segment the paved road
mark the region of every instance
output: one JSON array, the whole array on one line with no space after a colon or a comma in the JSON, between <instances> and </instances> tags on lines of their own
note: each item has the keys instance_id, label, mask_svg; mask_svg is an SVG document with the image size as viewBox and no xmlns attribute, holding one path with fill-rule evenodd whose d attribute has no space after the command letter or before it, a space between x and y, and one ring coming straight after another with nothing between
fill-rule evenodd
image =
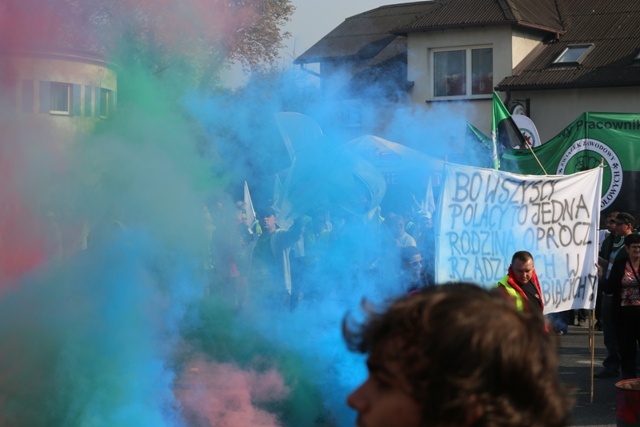
<instances>
[{"instance_id":1,"label":"paved road","mask_svg":"<svg viewBox=\"0 0 640 427\"><path fill-rule=\"evenodd\" d=\"M568 334L560 337L560 372L561 380L576 387L576 404L573 411L571 426L616 427L615 399L616 391L615 384L619 379L593 379L593 398L592 394L591 369L591 354L589 346L589 329L585 327L576 327L570 326ZM598 372L602 367L601 363L607 353L603 343L602 332L595 330L595 358L594 371Z\"/></svg>"}]
</instances>

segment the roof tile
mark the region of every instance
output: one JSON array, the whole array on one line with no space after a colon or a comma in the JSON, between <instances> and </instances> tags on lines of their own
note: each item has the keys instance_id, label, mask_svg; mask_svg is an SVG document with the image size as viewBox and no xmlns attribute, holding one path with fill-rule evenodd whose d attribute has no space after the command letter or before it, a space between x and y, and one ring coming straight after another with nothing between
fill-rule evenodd
<instances>
[{"instance_id":1,"label":"roof tile","mask_svg":"<svg viewBox=\"0 0 640 427\"><path fill-rule=\"evenodd\" d=\"M502 80L497 87L500 90L516 90L619 86L640 85L640 70L633 60L640 49L640 36L636 27L640 19L640 3L636 0L582 0L578 1L558 0L567 31L555 43L547 45L542 51L535 51L525 60L529 63L515 74ZM567 46L582 43L593 43L594 47L580 65L560 67L552 63Z\"/></svg>"},{"instance_id":2,"label":"roof tile","mask_svg":"<svg viewBox=\"0 0 640 427\"><path fill-rule=\"evenodd\" d=\"M350 17L296 59L296 63L318 62L337 59L352 59L364 61L372 67L404 54L406 43L402 36L411 33L443 29L497 25L509 25L539 29L550 34L544 44L534 49L516 68L513 75L505 78L497 86L498 90L517 90L640 85L640 64L633 60L640 50L640 36L636 27L640 19L640 0L434 0L384 6ZM568 45L592 43L595 45L580 64L560 66L552 63Z\"/></svg>"}]
</instances>

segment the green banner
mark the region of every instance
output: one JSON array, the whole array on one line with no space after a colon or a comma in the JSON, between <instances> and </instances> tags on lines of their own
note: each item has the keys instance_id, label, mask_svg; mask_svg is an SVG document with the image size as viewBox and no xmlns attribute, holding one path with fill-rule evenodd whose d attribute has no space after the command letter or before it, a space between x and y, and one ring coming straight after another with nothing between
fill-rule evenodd
<instances>
[{"instance_id":1,"label":"green banner","mask_svg":"<svg viewBox=\"0 0 640 427\"><path fill-rule=\"evenodd\" d=\"M534 156L530 150L510 150L503 154L501 165L502 170L523 174L544 175L543 167L549 175L565 175L594 168L602 164L604 166L602 187L601 211L605 213L613 210L629 212L639 219L637 195L640 191L640 114L622 113L601 113L585 112L555 137L540 146L533 148Z\"/></svg>"}]
</instances>

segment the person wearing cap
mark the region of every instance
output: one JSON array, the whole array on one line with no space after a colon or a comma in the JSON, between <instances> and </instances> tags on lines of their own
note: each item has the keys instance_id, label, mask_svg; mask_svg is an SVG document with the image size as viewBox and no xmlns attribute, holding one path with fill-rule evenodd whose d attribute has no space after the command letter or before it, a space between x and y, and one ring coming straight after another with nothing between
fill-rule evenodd
<instances>
[{"instance_id":1,"label":"person wearing cap","mask_svg":"<svg viewBox=\"0 0 640 427\"><path fill-rule=\"evenodd\" d=\"M252 300L258 299L260 304L274 308L278 306L291 307L292 284L289 253L292 246L301 238L303 230L301 221L296 220L288 230L280 228L277 223L275 209L267 208L257 212L262 232L258 238L253 252L249 282L249 286Z\"/></svg>"},{"instance_id":2,"label":"person wearing cap","mask_svg":"<svg viewBox=\"0 0 640 427\"><path fill-rule=\"evenodd\" d=\"M602 295L600 316L602 325L603 337L604 343L607 350L607 355L603 363L603 370L593 375L596 378L615 378L620 376L620 360L619 347L614 326L614 296L612 292L608 291L607 281L609 280L613 266L618 261L628 259L628 253L624 248L624 241L625 237L633 233L635 226L635 218L630 214L626 212L621 212L614 219L614 233L618 237L609 254L605 269L598 263L599 285L602 285L603 292Z\"/></svg>"}]
</instances>

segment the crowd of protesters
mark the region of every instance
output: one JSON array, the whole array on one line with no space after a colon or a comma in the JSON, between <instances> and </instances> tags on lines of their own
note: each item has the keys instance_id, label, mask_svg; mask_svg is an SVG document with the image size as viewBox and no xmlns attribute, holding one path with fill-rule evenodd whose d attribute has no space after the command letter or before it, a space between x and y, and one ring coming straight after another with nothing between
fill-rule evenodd
<instances>
[{"instance_id":1,"label":"crowd of protesters","mask_svg":"<svg viewBox=\"0 0 640 427\"><path fill-rule=\"evenodd\" d=\"M221 209L212 213L214 224L211 241L213 288L229 296L239 308L252 304L282 305L293 310L301 300L318 300L350 291L346 287L359 283L388 296L400 295L434 285L435 238L431 212L418 209L403 212L389 210L385 212L378 208L366 215L353 214L345 211L320 207L289 218L269 206L257 209L255 222L247 223L246 210L242 202L238 202L225 214ZM630 294L628 284L634 282L640 290L640 280L623 271L615 276L616 283L610 282L610 275L617 260L627 260L629 251L635 250L635 243L626 244L624 239L635 230L635 218L629 213L614 212L607 216L608 232L600 242L600 279L596 314L598 328L602 328L608 353L603 370L596 377L620 376L618 336L629 331L621 330L617 319L620 314L620 298L612 297L612 292ZM553 330L559 334L567 333L569 324L585 326L587 314L585 310L572 310L548 316ZM640 304L627 298L623 304ZM620 290L620 276L624 279L625 287ZM626 308L621 312L630 312L636 308ZM629 336L638 334L629 332Z\"/></svg>"},{"instance_id":2,"label":"crowd of protesters","mask_svg":"<svg viewBox=\"0 0 640 427\"><path fill-rule=\"evenodd\" d=\"M211 210L212 231L210 242L211 289L228 297L239 308L252 304L281 305L292 309L302 300L314 300L334 296L347 290L339 288L355 283L366 283L368 287L379 288L382 294L392 296L427 287L434 282L434 258L435 248L432 216L430 212L416 209L410 212L382 212L379 208L367 215L354 214L338 209L316 208L302 214L289 217L270 206L257 207L254 221L247 221L247 211L242 202L236 202L233 207L224 209L219 204Z\"/></svg>"},{"instance_id":3,"label":"crowd of protesters","mask_svg":"<svg viewBox=\"0 0 640 427\"><path fill-rule=\"evenodd\" d=\"M254 219L248 220L248 208L238 201L231 209L218 208L211 212L210 267L212 274L211 290L229 298L239 310L261 306L273 310L295 310L303 300L312 302L339 296L354 284L365 284L369 290L394 298L410 295L435 287L435 236L431 212L418 209L403 212L377 208L365 215L322 207L288 216L270 206L257 208ZM633 378L637 377L636 352L640 339L639 315L640 305L640 235L635 233L636 219L628 213L615 212L608 216L609 236L600 240L599 292L596 316L603 330L608 352L603 371L596 374L597 378L614 377ZM535 311L542 316L541 290L539 286L527 288L530 283L536 284L533 256L525 250L515 253L509 271L502 286L514 300L519 311L528 311L518 307L518 295L508 292L510 288L522 288L521 298L537 302ZM568 324L583 325L586 318L585 311L571 310L548 317L547 332L566 333ZM352 398L354 408L358 409L357 402Z\"/></svg>"}]
</instances>

